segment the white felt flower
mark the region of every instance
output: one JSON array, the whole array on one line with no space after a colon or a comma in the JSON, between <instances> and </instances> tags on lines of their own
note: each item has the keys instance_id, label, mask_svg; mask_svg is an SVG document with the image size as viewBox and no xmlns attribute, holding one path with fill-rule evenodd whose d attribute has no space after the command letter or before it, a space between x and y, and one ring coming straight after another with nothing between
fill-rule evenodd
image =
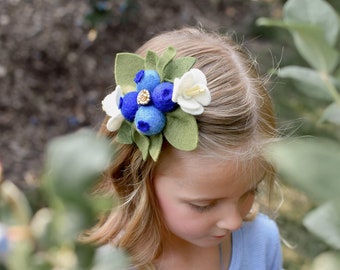
<instances>
[{"instance_id":1,"label":"white felt flower","mask_svg":"<svg viewBox=\"0 0 340 270\"><path fill-rule=\"evenodd\" d=\"M207 81L205 76L203 72L198 69L193 68L187 72L180 78L176 78L174 81L172 100L173 102L177 102L183 111L193 115L197 115L202 114L204 110L203 106L206 106L210 103L211 99L210 91L207 87Z\"/></svg>"},{"instance_id":2,"label":"white felt flower","mask_svg":"<svg viewBox=\"0 0 340 270\"><path fill-rule=\"evenodd\" d=\"M120 110L119 107L120 98L122 97L122 91L120 86L118 85L115 90L110 94L105 97L102 101L102 108L110 118L108 121L106 126L109 131L115 131L120 128L121 124L124 119L123 115L122 115Z\"/></svg>"}]
</instances>

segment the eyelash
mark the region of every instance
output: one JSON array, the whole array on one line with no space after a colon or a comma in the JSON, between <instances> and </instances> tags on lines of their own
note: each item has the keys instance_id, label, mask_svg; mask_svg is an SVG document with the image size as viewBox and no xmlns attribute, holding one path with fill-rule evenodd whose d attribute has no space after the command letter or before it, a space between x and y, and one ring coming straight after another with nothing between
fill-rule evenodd
<instances>
[{"instance_id":1,"label":"eyelash","mask_svg":"<svg viewBox=\"0 0 340 270\"><path fill-rule=\"evenodd\" d=\"M204 206L197 205L190 203L188 204L195 210L199 212L204 212L209 210L216 205L214 204L216 203L212 203ZM254 194L255 195L259 193L259 191L258 187L256 187L248 193L247 196L250 194Z\"/></svg>"},{"instance_id":2,"label":"eyelash","mask_svg":"<svg viewBox=\"0 0 340 270\"><path fill-rule=\"evenodd\" d=\"M214 208L214 205L216 204L212 203L208 205L203 206L197 205L190 203L188 204L195 210L199 212L204 212L210 210L213 206Z\"/></svg>"}]
</instances>

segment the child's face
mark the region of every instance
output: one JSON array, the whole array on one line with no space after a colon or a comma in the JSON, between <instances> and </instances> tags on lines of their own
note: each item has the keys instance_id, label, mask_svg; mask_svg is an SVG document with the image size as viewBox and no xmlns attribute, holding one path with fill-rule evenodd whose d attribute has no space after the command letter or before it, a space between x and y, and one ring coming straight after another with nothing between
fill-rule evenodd
<instances>
[{"instance_id":1,"label":"child's face","mask_svg":"<svg viewBox=\"0 0 340 270\"><path fill-rule=\"evenodd\" d=\"M241 225L243 220L250 210L254 201L256 188L262 177L264 172L253 164L253 166L240 162L227 160L222 161L217 159L202 157L194 152L184 152L172 148L168 148L162 153L159 164L156 169L154 181L156 195L164 221L171 234L172 240L182 241L203 247L207 247L216 245L225 239L230 237L231 231L237 230ZM244 165L248 166L245 170ZM255 179L255 183L251 179Z\"/></svg>"}]
</instances>

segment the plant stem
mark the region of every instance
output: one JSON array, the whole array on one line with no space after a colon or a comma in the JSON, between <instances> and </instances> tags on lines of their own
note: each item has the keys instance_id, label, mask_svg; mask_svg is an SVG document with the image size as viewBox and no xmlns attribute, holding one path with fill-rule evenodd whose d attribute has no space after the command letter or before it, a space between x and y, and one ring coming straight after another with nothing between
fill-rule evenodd
<instances>
[{"instance_id":1,"label":"plant stem","mask_svg":"<svg viewBox=\"0 0 340 270\"><path fill-rule=\"evenodd\" d=\"M327 88L333 97L336 103L340 106L340 96L337 90L332 82L331 82L330 78L327 73L321 73L320 75L325 84L326 84Z\"/></svg>"}]
</instances>

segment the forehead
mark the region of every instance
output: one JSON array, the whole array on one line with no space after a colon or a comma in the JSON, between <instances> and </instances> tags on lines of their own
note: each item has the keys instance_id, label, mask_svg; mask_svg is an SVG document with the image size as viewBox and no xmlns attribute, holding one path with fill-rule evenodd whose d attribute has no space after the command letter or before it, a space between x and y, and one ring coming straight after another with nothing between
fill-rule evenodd
<instances>
[{"instance_id":1,"label":"forehead","mask_svg":"<svg viewBox=\"0 0 340 270\"><path fill-rule=\"evenodd\" d=\"M207 157L196 151L186 152L169 147L161 154L159 162L156 167L155 177L159 176L171 179L180 187L198 187L210 189L213 187L220 188L231 187L235 185L241 185L247 188L253 186L262 178L264 171L257 160L242 160L235 158L223 158Z\"/></svg>"}]
</instances>

